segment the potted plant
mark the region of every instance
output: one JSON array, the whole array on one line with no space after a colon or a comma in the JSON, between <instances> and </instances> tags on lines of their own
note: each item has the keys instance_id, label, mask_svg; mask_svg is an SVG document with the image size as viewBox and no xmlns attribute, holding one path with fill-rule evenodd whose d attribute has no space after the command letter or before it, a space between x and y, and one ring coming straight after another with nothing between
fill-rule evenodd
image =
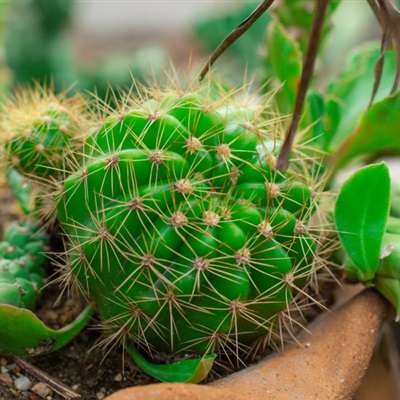
<instances>
[{"instance_id":1,"label":"potted plant","mask_svg":"<svg viewBox=\"0 0 400 400\"><path fill-rule=\"evenodd\" d=\"M383 149L398 150L393 133L398 121L399 96L395 94L374 102L389 36L399 42L395 8L389 2L374 3L385 27L382 51L378 51L377 72L371 94L370 107L363 114L358 103L354 119L346 122L347 108L364 77L357 69L360 58L354 57L351 80L346 72L335 80L324 97L315 88L306 95L318 49L323 17L330 2L322 1L317 3L309 43L301 69L301 44L294 42L281 22L272 22L269 28L270 67L277 80L287 83L280 99L267 94L249 97L246 89L240 94L213 80L183 86L170 79L165 87L144 88L141 100L128 96L107 117L95 122L79 97L69 99L38 88L7 102L3 109L4 148L9 180L24 210L49 227L55 220L61 226L66 246L58 258L65 286L77 288L90 303L76 320L60 331L49 329L28 309L33 308L42 280L46 235L38 235L36 224L10 227L1 248L3 260L0 338L0 354L19 356L43 354L63 346L85 326L96 307L108 336L102 344L123 344L136 363L149 374L165 382L200 382L207 376L218 353L236 367L255 342L262 348L273 342L288 318L290 327L299 323L290 315L308 304L319 304L318 289L322 271L336 275L341 265L347 278L374 288L398 308L398 219L390 210L390 176L385 164L366 165L343 184L336 199L327 195L336 170L359 155L376 154ZM181 396L220 396L222 386L232 399L241 397L235 392L261 398L261 392L250 386L261 376L254 368L206 387L172 385L164 386L166 399L169 393ZM362 312L368 304L373 311L368 319L359 318L359 333L369 325L375 333L382 319L386 303L374 294L366 293L336 315L346 321L349 311ZM371 335L349 391L334 387L331 396L350 396L367 361L375 335ZM267 106L272 102L281 108L293 105L294 113L286 137L280 128L282 121ZM331 320L308 343L317 349L329 344ZM158 352L170 352L185 358L166 365L146 360ZM278 367L275 360L258 365L272 376L287 365L281 359ZM158 396L162 386L150 387L125 396ZM307 349L288 350L291 364L306 358ZM267 0L250 17L239 30L271 5ZM286 388L292 388L304 375L293 375ZM277 60L283 53L290 56L283 69ZM293 136L299 128L304 130L295 141ZM215 55L199 76L203 78ZM21 335L21 329L31 331L29 336ZM299 119L305 104L304 119Z\"/></svg>"}]
</instances>

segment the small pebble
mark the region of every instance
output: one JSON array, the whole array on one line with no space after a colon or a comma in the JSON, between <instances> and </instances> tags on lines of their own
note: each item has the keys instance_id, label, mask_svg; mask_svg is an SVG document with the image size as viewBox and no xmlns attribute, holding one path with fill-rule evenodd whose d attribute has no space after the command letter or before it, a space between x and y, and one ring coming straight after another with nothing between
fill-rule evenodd
<instances>
[{"instance_id":1,"label":"small pebble","mask_svg":"<svg viewBox=\"0 0 400 400\"><path fill-rule=\"evenodd\" d=\"M14 384L16 388L17 389L21 391L25 391L29 390L32 386L32 384L31 380L27 377L23 375L20 376L14 380Z\"/></svg>"},{"instance_id":2,"label":"small pebble","mask_svg":"<svg viewBox=\"0 0 400 400\"><path fill-rule=\"evenodd\" d=\"M7 373L1 373L0 376L0 385L3 385L9 387L13 387L14 384L10 374L6 372Z\"/></svg>"},{"instance_id":3,"label":"small pebble","mask_svg":"<svg viewBox=\"0 0 400 400\"><path fill-rule=\"evenodd\" d=\"M14 370L15 368L16 370L17 365L14 363L6 365L6 368L10 371Z\"/></svg>"},{"instance_id":4,"label":"small pebble","mask_svg":"<svg viewBox=\"0 0 400 400\"><path fill-rule=\"evenodd\" d=\"M105 394L102 392L97 392L96 395L97 399L100 400L104 399L105 398Z\"/></svg>"},{"instance_id":5,"label":"small pebble","mask_svg":"<svg viewBox=\"0 0 400 400\"><path fill-rule=\"evenodd\" d=\"M9 371L8 370L6 367L2 366L1 365L0 371L1 373L5 373Z\"/></svg>"},{"instance_id":6,"label":"small pebble","mask_svg":"<svg viewBox=\"0 0 400 400\"><path fill-rule=\"evenodd\" d=\"M52 391L47 385L41 382L39 382L32 387L31 391L33 392L42 398L45 398L52 395L53 392Z\"/></svg>"},{"instance_id":7,"label":"small pebble","mask_svg":"<svg viewBox=\"0 0 400 400\"><path fill-rule=\"evenodd\" d=\"M119 382L121 382L123 378L121 373L119 373L115 376L114 377L114 381Z\"/></svg>"}]
</instances>

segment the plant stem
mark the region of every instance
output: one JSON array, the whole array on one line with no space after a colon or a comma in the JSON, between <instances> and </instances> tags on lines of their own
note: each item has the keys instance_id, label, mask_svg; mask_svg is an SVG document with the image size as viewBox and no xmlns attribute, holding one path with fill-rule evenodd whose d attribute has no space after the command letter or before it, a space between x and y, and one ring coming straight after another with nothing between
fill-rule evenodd
<instances>
[{"instance_id":1,"label":"plant stem","mask_svg":"<svg viewBox=\"0 0 400 400\"><path fill-rule=\"evenodd\" d=\"M241 37L270 7L273 4L274 0L263 0L263 2L242 22L221 42L217 48L213 53L202 70L199 77L199 81L202 81L212 66L216 61L226 50L229 47Z\"/></svg>"},{"instance_id":2,"label":"plant stem","mask_svg":"<svg viewBox=\"0 0 400 400\"><path fill-rule=\"evenodd\" d=\"M278 158L277 169L284 172L288 166L290 153L296 131L297 130L308 86L313 73L317 52L321 36L325 13L329 4L330 0L318 0L316 3L312 27L305 57L303 64L302 71L298 88L296 95L295 105L290 126L287 132L286 137Z\"/></svg>"}]
</instances>

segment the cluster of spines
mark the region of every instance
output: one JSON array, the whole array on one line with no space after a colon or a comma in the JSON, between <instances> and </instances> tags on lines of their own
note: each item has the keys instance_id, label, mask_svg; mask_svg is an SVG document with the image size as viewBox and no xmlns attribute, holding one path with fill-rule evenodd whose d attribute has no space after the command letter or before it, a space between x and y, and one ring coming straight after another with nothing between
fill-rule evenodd
<instances>
[{"instance_id":1,"label":"cluster of spines","mask_svg":"<svg viewBox=\"0 0 400 400\"><path fill-rule=\"evenodd\" d=\"M1 131L1 141L6 150L5 164L8 170L15 169L28 178L45 185L50 176L59 179L65 177L65 172L69 169L68 156L69 151L77 151L82 144L82 136L89 127L87 105L79 95L69 97L67 91L56 95L50 87L41 87L37 85L35 88L21 89L6 99L2 107Z\"/></svg>"},{"instance_id":2,"label":"cluster of spines","mask_svg":"<svg viewBox=\"0 0 400 400\"><path fill-rule=\"evenodd\" d=\"M43 232L41 232L39 226L33 222L16 222L9 226L4 235L4 239L0 244L0 304L6 304L21 308L33 309L39 296L44 283L45 270L48 260L45 254L48 250L49 241L47 235Z\"/></svg>"},{"instance_id":3,"label":"cluster of spines","mask_svg":"<svg viewBox=\"0 0 400 400\"><path fill-rule=\"evenodd\" d=\"M82 153L77 154L76 170L65 182L58 196L58 210L61 223L69 238L67 281L74 280L88 297L96 300L104 320L103 326L115 332L106 342L132 342L147 350L212 352L219 349L237 355L241 346L246 346L260 335L270 336L276 327L277 313L283 312L314 277L315 272L322 264L318 257L320 239L314 240L308 221L317 204L317 189L309 179L314 173L311 163L295 148L291 170L284 174L275 170L275 158L280 142L276 125L265 119L266 109L233 104L231 93L216 93L203 87L180 92L173 90L129 108L125 104L119 112L108 118L97 132L88 137Z\"/></svg>"}]
</instances>

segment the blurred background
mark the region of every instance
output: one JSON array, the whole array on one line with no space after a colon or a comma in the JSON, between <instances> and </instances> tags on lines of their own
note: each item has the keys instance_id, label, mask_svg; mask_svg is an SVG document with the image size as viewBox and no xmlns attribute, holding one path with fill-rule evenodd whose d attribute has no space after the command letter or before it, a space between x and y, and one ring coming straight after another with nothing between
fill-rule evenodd
<instances>
[{"instance_id":1,"label":"blurred background","mask_svg":"<svg viewBox=\"0 0 400 400\"><path fill-rule=\"evenodd\" d=\"M197 71L220 41L258 5L259 1L199 0L171 1L165 0L124 1L116 0L101 1L91 0L19 0L21 1L0 1L0 84L3 92L9 90L13 85L31 83L35 80L43 83L51 81L57 90L73 85L76 90L96 91L100 97L105 97L109 86L125 88L131 85L132 78L141 81L153 76L157 76L170 66L186 71ZM341 67L346 54L358 42L379 37L380 29L365 0L343 0L334 15L334 28L325 44L323 75L328 76ZM238 84L245 74L261 82L268 79L268 67L266 61L265 37L271 16L265 14L239 42L226 53L217 65L215 73ZM312 10L313 0L297 0L297 3L305 3ZM279 8L281 0L275 3L275 8Z\"/></svg>"}]
</instances>

